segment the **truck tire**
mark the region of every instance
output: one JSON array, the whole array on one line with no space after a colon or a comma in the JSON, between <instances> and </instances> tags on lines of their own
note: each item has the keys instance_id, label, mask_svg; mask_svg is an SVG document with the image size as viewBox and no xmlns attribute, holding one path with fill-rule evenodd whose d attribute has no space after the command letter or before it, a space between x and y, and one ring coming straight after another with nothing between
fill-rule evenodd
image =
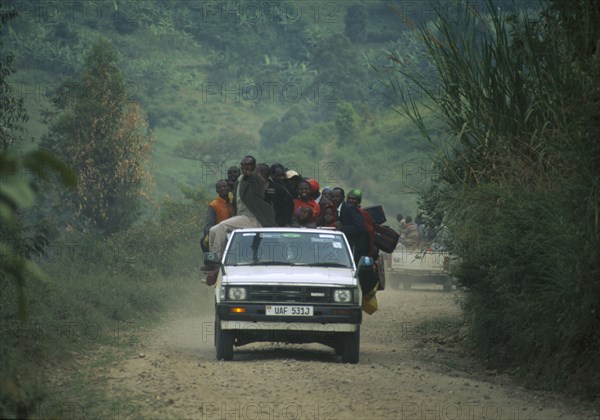
<instances>
[{"instance_id":1,"label":"truck tire","mask_svg":"<svg viewBox=\"0 0 600 420\"><path fill-rule=\"evenodd\" d=\"M342 351L341 358L342 363L347 363L354 364L358 363L359 359L360 347L360 325L356 331L352 333L348 333L343 339L343 347Z\"/></svg>"},{"instance_id":2,"label":"truck tire","mask_svg":"<svg viewBox=\"0 0 600 420\"><path fill-rule=\"evenodd\" d=\"M233 336L229 331L225 331L221 330L220 324L220 320L217 316L215 319L215 334L216 356L217 360L224 360L229 361L233 359Z\"/></svg>"}]
</instances>

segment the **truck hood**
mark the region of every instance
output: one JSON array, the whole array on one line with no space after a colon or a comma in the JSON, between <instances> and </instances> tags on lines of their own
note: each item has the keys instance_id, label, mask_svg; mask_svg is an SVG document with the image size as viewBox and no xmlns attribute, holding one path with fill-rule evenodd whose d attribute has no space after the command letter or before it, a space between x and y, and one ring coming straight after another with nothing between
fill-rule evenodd
<instances>
[{"instance_id":1,"label":"truck hood","mask_svg":"<svg viewBox=\"0 0 600 420\"><path fill-rule=\"evenodd\" d=\"M223 284L282 284L291 285L295 284L333 286L353 286L358 284L352 269L346 268L310 267L278 266L243 266L237 267L229 266L224 268L226 274L223 278Z\"/></svg>"}]
</instances>

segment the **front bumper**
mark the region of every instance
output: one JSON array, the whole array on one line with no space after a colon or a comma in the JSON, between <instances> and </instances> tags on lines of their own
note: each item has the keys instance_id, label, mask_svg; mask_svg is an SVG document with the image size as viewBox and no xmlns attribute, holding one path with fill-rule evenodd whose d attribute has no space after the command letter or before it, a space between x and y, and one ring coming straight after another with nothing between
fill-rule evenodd
<instances>
[{"instance_id":1,"label":"front bumper","mask_svg":"<svg viewBox=\"0 0 600 420\"><path fill-rule=\"evenodd\" d=\"M346 332L355 332L362 321L362 309L358 306L326 305L313 305L313 316L273 316L265 314L265 304L234 302L216 304L216 314L221 323L221 330L249 330L258 331L262 330L297 331L308 331L325 333ZM232 308L245 308L245 313L232 312ZM291 303L285 303L281 305L298 305Z\"/></svg>"}]
</instances>

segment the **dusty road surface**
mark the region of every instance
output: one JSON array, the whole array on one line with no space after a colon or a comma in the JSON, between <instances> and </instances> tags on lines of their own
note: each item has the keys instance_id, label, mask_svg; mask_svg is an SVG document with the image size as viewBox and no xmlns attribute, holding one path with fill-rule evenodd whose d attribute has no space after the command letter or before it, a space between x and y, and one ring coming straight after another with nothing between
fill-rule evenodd
<instances>
[{"instance_id":1,"label":"dusty road surface","mask_svg":"<svg viewBox=\"0 0 600 420\"><path fill-rule=\"evenodd\" d=\"M447 420L478 419L597 419L595 412L552 394L525 390L504 377L477 365L467 353L455 346L459 310L455 302L460 292L444 293L434 285L408 290L388 290L378 293L380 310L370 316L365 314L361 334L361 359L358 365L341 364L331 348L319 345L253 344L235 349L233 362L220 362L215 359L212 316L177 316L144 336L133 355L110 366L103 378L110 394L127 398L133 408L132 418L211 419L439 419Z\"/></svg>"}]
</instances>

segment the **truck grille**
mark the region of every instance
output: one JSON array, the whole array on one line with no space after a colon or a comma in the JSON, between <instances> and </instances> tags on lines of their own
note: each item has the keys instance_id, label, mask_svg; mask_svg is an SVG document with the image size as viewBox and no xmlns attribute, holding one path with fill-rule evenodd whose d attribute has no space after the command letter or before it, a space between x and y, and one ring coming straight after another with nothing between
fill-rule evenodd
<instances>
[{"instance_id":1,"label":"truck grille","mask_svg":"<svg viewBox=\"0 0 600 420\"><path fill-rule=\"evenodd\" d=\"M249 287L249 302L270 302L281 303L285 302L304 303L327 303L331 302L331 289L325 287L303 286L289 286L267 285L254 285Z\"/></svg>"}]
</instances>

